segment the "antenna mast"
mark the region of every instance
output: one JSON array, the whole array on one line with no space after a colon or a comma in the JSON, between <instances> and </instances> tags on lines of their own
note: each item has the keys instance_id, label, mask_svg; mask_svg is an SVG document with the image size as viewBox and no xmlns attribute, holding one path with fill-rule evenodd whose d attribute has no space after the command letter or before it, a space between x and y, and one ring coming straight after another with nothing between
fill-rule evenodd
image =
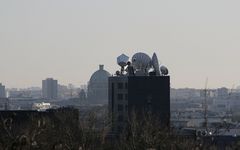
<instances>
[{"instance_id":1,"label":"antenna mast","mask_svg":"<svg viewBox=\"0 0 240 150\"><path fill-rule=\"evenodd\" d=\"M208 123L207 112L208 107L207 102L207 92L208 78L206 78L205 86L204 93L204 101L203 105L204 111L204 126L206 129L207 131L208 127Z\"/></svg>"}]
</instances>

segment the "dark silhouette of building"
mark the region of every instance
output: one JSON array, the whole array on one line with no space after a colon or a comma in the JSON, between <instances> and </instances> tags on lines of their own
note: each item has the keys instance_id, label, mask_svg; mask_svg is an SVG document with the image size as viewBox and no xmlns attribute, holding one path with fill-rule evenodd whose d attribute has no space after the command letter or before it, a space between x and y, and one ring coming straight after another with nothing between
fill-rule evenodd
<instances>
[{"instance_id":1,"label":"dark silhouette of building","mask_svg":"<svg viewBox=\"0 0 240 150\"><path fill-rule=\"evenodd\" d=\"M80 101L84 101L85 103L86 99L86 92L82 89L79 93L79 97Z\"/></svg>"},{"instance_id":2,"label":"dark silhouette of building","mask_svg":"<svg viewBox=\"0 0 240 150\"><path fill-rule=\"evenodd\" d=\"M73 145L74 149L77 149L74 145L79 140L77 136L78 136L79 113L77 109L71 108L61 108L57 109L50 109L45 111L23 110L0 111L1 120L0 121L0 148L9 147L6 149L13 149L16 147L23 149L51 149L58 145L63 145L70 140Z\"/></svg>"},{"instance_id":3,"label":"dark silhouette of building","mask_svg":"<svg viewBox=\"0 0 240 150\"><path fill-rule=\"evenodd\" d=\"M5 88L4 84L3 86L1 82L0 84L0 98L6 98L6 93Z\"/></svg>"},{"instance_id":4,"label":"dark silhouette of building","mask_svg":"<svg viewBox=\"0 0 240 150\"><path fill-rule=\"evenodd\" d=\"M58 97L58 81L53 79L54 78L47 78L47 79L42 81L42 94L43 98L48 99L57 99Z\"/></svg>"},{"instance_id":5,"label":"dark silhouette of building","mask_svg":"<svg viewBox=\"0 0 240 150\"><path fill-rule=\"evenodd\" d=\"M162 126L169 126L170 120L170 76L115 76L113 77L109 77L109 111L111 115L112 122L113 128L112 127L113 132L117 132L122 130L126 124L126 120L127 121L131 115L131 113L135 113L140 119L141 116L149 113L158 119Z\"/></svg>"}]
</instances>

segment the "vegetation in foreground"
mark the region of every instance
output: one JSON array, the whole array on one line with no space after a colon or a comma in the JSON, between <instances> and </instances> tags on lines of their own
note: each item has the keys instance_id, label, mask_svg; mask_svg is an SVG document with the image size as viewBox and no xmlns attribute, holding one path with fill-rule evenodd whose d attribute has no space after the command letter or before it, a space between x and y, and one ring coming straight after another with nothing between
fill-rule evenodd
<instances>
[{"instance_id":1,"label":"vegetation in foreground","mask_svg":"<svg viewBox=\"0 0 240 150\"><path fill-rule=\"evenodd\" d=\"M84 117L79 120L73 117L72 113L57 113L50 117L46 117L36 118L36 116L30 116L28 121L22 124L16 124L14 117L5 118L0 115L0 150L47 150L45 149L54 150L127 150L192 150L217 150L218 148L215 143L204 144L202 141L192 137L180 137L172 130L161 127L156 119L150 115L146 115L141 118L141 120L137 119L136 115L132 115L131 119L128 120L128 126L116 140L110 140L107 138L111 125L107 120L107 113L98 108L84 115ZM224 148L230 150L235 150L240 149L240 145L235 143ZM79 121L79 124L75 123Z\"/></svg>"}]
</instances>

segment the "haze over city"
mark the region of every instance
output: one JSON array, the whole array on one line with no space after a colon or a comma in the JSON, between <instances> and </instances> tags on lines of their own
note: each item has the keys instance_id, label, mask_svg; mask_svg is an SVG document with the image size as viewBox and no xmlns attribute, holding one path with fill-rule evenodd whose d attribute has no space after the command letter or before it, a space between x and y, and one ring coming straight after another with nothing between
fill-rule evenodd
<instances>
[{"instance_id":1,"label":"haze over city","mask_svg":"<svg viewBox=\"0 0 240 150\"><path fill-rule=\"evenodd\" d=\"M56 0L43 0L39 1L33 0L0 0L0 51L1 55L0 64L1 71L0 78L0 82L4 83L7 87L18 87L41 86L41 80L51 76L58 80L60 84L65 84L72 83L77 85L86 84L93 72L97 70L99 64L104 64L106 70L113 74L117 70L116 57L123 53L131 57L135 53L139 51L147 52L150 56L154 52L156 52L161 63L165 64L169 69L171 77L171 87L177 88L184 87L204 88L205 80L208 76L208 87L213 88L225 86L231 88L233 84L236 86L240 85L239 79L240 75L240 70L236 68L240 65L239 57L240 23L239 17L240 11L239 7L240 1L234 0L229 1L221 0L210 0L194 1L190 0L154 1L141 1L137 0L127 1L128 0L114 1L107 0L95 1L71 0L72 1Z\"/></svg>"}]
</instances>

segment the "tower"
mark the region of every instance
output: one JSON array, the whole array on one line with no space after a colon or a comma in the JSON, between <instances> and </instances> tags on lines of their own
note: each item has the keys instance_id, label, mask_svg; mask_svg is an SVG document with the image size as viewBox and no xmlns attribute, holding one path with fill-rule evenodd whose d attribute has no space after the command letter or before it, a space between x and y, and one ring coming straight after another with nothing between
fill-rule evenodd
<instances>
[{"instance_id":1,"label":"tower","mask_svg":"<svg viewBox=\"0 0 240 150\"><path fill-rule=\"evenodd\" d=\"M6 98L6 93L5 88L4 84L3 86L1 82L0 84L0 98Z\"/></svg>"},{"instance_id":2,"label":"tower","mask_svg":"<svg viewBox=\"0 0 240 150\"><path fill-rule=\"evenodd\" d=\"M47 79L42 81L42 94L43 98L48 99L57 99L58 91L58 81L53 79L54 78L47 78Z\"/></svg>"}]
</instances>

